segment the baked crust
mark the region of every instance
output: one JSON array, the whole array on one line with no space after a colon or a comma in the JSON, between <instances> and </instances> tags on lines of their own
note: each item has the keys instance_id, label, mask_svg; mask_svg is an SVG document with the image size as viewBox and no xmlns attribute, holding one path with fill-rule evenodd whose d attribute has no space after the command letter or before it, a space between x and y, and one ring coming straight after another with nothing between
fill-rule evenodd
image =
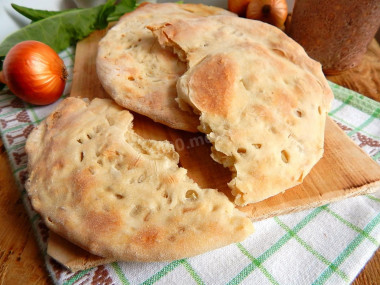
<instances>
[{"instance_id":1,"label":"baked crust","mask_svg":"<svg viewBox=\"0 0 380 285\"><path fill-rule=\"evenodd\" d=\"M107 92L119 105L148 117L172 128L195 132L199 123L198 116L188 111L181 110L175 100L177 95L175 86L178 79L186 70L186 64L178 60L169 49L162 48L157 42L146 26L157 23L161 23L168 20L181 18L185 19L206 16L216 14L233 14L223 9L199 4L183 4L165 3L163 4L146 4L132 12L124 15L99 43L97 59L97 71L100 81Z\"/></svg>"},{"instance_id":2,"label":"baked crust","mask_svg":"<svg viewBox=\"0 0 380 285\"><path fill-rule=\"evenodd\" d=\"M234 175L229 185L235 198L235 203L240 206L260 201L284 191L302 182L304 178L323 155L325 120L333 95L322 72L320 64L308 57L303 48L275 27L258 21L226 16L212 16L205 18L182 20L173 20L160 25L149 26L161 45L173 48L179 58L186 61L189 68L180 78L177 83L178 101L181 108L193 109L195 113L200 114L200 131L205 132L212 145L212 156L214 160L230 168Z\"/></svg>"},{"instance_id":3,"label":"baked crust","mask_svg":"<svg viewBox=\"0 0 380 285\"><path fill-rule=\"evenodd\" d=\"M213 189L202 189L188 177L184 168L178 167L178 156L170 142L143 139L132 130L133 115L110 100L102 99L95 99L89 103L77 98L67 98L60 103L57 109L44 120L30 135L26 143L29 177L25 185L34 209L40 213L49 228L73 243L96 255L120 261L159 261L179 259L195 255L245 239L254 230L251 221L242 213L235 208L225 195Z\"/></svg>"}]
</instances>

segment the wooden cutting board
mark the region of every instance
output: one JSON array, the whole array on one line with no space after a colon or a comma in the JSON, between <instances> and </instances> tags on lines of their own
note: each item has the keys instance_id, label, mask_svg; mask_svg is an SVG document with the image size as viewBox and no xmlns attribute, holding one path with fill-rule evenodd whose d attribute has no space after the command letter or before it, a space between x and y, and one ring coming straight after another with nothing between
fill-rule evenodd
<instances>
[{"instance_id":1,"label":"wooden cutting board","mask_svg":"<svg viewBox=\"0 0 380 285\"><path fill-rule=\"evenodd\" d=\"M311 171L302 184L264 201L239 208L255 221L278 215L294 212L319 206L345 198L357 195L374 192L380 189L380 166L374 161L345 134L331 119L327 117L325 136L325 151L324 156ZM188 170L188 175L203 188L216 188L231 197L227 184L231 179L230 171L212 160L210 146L202 133L193 134L169 128L140 115L134 113L134 130L143 137L158 140L167 140L173 143L180 156L180 165ZM95 61L98 42L106 31L97 31L87 38L78 43L76 50L71 96L83 98L109 98L98 80L95 67ZM70 268L76 270L90 267L108 261L97 258L77 249L53 234L49 244L48 253L56 259Z\"/></svg>"}]
</instances>

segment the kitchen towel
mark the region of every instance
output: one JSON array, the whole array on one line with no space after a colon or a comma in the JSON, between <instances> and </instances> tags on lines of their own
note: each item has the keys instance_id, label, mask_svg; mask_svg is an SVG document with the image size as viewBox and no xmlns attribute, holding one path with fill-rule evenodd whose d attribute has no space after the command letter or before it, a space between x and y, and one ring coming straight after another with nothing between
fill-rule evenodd
<instances>
[{"instance_id":1,"label":"kitchen towel","mask_svg":"<svg viewBox=\"0 0 380 285\"><path fill-rule=\"evenodd\" d=\"M26 139L34 127L52 111L57 103L48 106L38 107L23 103L7 89L0 92L0 129L2 140L7 151L12 169L24 203L34 228L38 242L44 255L48 270L55 284L219 284L350 284L378 248L380 241L380 192L348 199L302 212L271 218L255 223L256 232L247 240L194 257L170 262L145 263L117 262L73 273L63 267L46 254L48 230L37 213L32 209L24 188L24 183L27 176L27 158L24 148ZM349 137L376 161L380 164L380 104L357 93L334 84L330 83L335 96L329 116L333 118ZM65 96L69 95L75 51L72 47L60 54L69 70L70 76L65 89Z\"/></svg>"}]
</instances>

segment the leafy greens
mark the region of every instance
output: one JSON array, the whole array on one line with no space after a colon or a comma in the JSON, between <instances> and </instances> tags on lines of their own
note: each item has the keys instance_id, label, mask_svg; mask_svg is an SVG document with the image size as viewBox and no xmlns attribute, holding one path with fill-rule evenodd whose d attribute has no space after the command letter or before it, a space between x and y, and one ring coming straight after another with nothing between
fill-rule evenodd
<instances>
[{"instance_id":1,"label":"leafy greens","mask_svg":"<svg viewBox=\"0 0 380 285\"><path fill-rule=\"evenodd\" d=\"M14 10L15 10L22 15L31 20L34 22L44 19L49 17L67 12L75 9L68 10L62 11L51 11L34 9L25 7L12 3L11 5Z\"/></svg>"},{"instance_id":2,"label":"leafy greens","mask_svg":"<svg viewBox=\"0 0 380 285\"><path fill-rule=\"evenodd\" d=\"M117 20L125 13L132 11L136 8L136 0L122 0L115 4L115 0L108 0L105 4L91 8L81 9L72 9L61 11L48 11L32 9L13 4L12 7L21 14L32 20L32 23L17 31L6 38L0 45L0 57L4 57L11 48L18 43L27 40L35 40L40 41L50 46L58 53L64 49L89 35L94 30L106 28L109 22Z\"/></svg>"}]
</instances>

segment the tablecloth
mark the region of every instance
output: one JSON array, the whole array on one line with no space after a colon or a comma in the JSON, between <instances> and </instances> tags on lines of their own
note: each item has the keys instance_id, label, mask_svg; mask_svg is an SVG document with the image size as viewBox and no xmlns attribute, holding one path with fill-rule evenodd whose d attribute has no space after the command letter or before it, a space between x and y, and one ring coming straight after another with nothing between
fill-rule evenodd
<instances>
[{"instance_id":1,"label":"tablecloth","mask_svg":"<svg viewBox=\"0 0 380 285\"><path fill-rule=\"evenodd\" d=\"M124 262L117 262L73 273L63 267L46 254L47 240L49 232L39 216L32 208L24 188L24 183L27 176L27 158L24 148L26 139L34 127L53 110L56 104L42 107L38 107L27 104L12 95L10 91L6 89L0 92L0 131L18 187L32 224L49 273L56 284L335 284L350 284L380 245L380 193L355 197L302 212L271 218L255 223L256 232L243 242L230 245L195 257L169 262L144 263ZM334 84L330 83L335 96L329 116L333 118L349 137L376 161L380 164L380 104L357 93ZM64 94L69 95L75 51L72 47L59 54L68 68L70 76L67 82Z\"/></svg>"}]
</instances>

